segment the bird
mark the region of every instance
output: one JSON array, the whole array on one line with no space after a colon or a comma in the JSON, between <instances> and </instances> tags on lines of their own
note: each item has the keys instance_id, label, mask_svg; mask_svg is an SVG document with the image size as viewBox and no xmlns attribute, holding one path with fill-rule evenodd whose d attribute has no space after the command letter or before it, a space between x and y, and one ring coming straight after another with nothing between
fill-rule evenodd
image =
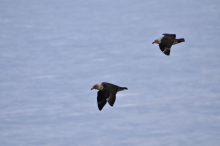
<instances>
[{"instance_id":1,"label":"bird","mask_svg":"<svg viewBox=\"0 0 220 146\"><path fill-rule=\"evenodd\" d=\"M184 38L176 39L176 34L170 34L164 33L164 35L163 33L164 37L159 38L155 40L152 44L157 43L155 44L159 44L160 50L166 55L170 55L170 53L172 45L179 44L177 43L185 42L185 39Z\"/></svg>"},{"instance_id":2,"label":"bird","mask_svg":"<svg viewBox=\"0 0 220 146\"><path fill-rule=\"evenodd\" d=\"M97 93L97 101L98 107L100 111L102 110L106 103L107 101L111 107L112 106L113 106L115 102L116 98L117 91L118 92L124 90L128 90L128 88L126 87L120 87L120 86L105 82L100 82L102 83L98 83L94 85L91 89L91 90L95 89L100 90Z\"/></svg>"}]
</instances>

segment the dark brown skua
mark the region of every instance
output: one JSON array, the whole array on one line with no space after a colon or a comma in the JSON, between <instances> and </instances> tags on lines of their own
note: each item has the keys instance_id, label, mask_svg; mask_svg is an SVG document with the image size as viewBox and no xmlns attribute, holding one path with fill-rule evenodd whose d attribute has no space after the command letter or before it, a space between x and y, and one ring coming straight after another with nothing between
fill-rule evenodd
<instances>
[{"instance_id":1,"label":"dark brown skua","mask_svg":"<svg viewBox=\"0 0 220 146\"><path fill-rule=\"evenodd\" d=\"M163 33L164 37L159 38L155 40L152 44L157 43L155 44L159 44L160 49L164 54L169 55L170 55L170 53L172 45L179 44L177 43L185 42L185 39L184 38L176 39L176 35L174 34L170 34L164 33L164 35Z\"/></svg>"},{"instance_id":2,"label":"dark brown skua","mask_svg":"<svg viewBox=\"0 0 220 146\"><path fill-rule=\"evenodd\" d=\"M95 89L99 90L97 94L97 100L99 111L100 109L100 112L105 105L107 101L111 107L112 106L113 106L115 102L116 98L117 91L118 92L123 90L127 90L127 88L125 87L121 87L110 83L104 82L100 82L102 83L98 83L94 85L90 90Z\"/></svg>"}]
</instances>

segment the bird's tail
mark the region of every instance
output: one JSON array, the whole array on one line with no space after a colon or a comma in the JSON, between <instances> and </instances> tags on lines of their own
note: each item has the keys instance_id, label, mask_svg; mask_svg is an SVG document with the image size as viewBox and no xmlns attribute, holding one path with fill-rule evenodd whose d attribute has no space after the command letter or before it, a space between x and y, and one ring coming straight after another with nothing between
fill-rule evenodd
<instances>
[{"instance_id":1,"label":"bird's tail","mask_svg":"<svg viewBox=\"0 0 220 146\"><path fill-rule=\"evenodd\" d=\"M173 45L183 42L185 42L185 39L183 38L179 38L181 39L175 39Z\"/></svg>"},{"instance_id":2,"label":"bird's tail","mask_svg":"<svg viewBox=\"0 0 220 146\"><path fill-rule=\"evenodd\" d=\"M118 87L118 91L127 90L129 89L126 87Z\"/></svg>"}]
</instances>

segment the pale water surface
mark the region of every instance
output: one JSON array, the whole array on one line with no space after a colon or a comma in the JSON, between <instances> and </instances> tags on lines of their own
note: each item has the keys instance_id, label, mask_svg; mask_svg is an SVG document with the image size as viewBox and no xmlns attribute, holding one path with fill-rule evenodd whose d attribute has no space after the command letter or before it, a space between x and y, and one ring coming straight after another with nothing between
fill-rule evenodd
<instances>
[{"instance_id":1,"label":"pale water surface","mask_svg":"<svg viewBox=\"0 0 220 146\"><path fill-rule=\"evenodd\" d=\"M157 0L63 0L1 0L0 5L0 105L0 146L220 146L220 50L219 46L220 24L220 0L185 0L181 1L171 0L162 1ZM122 86L126 86L129 90L118 93L116 102L113 108L108 105L100 112L97 107L96 99L97 91L90 90L94 83L105 81ZM162 33L176 33L178 38L185 38L186 42L173 46L171 52L171 56L166 56L160 51L159 46L151 43L156 39L162 36Z\"/></svg>"}]
</instances>

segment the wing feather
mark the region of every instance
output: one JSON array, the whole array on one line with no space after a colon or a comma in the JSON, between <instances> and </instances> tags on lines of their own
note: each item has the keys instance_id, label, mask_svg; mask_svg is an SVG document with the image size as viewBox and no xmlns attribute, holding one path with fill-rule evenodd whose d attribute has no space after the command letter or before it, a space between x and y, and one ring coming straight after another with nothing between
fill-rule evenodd
<instances>
[{"instance_id":1,"label":"wing feather","mask_svg":"<svg viewBox=\"0 0 220 146\"><path fill-rule=\"evenodd\" d=\"M113 106L115 102L116 98L116 94L112 93L114 94L111 94L109 98L107 100L110 106Z\"/></svg>"},{"instance_id":2,"label":"wing feather","mask_svg":"<svg viewBox=\"0 0 220 146\"><path fill-rule=\"evenodd\" d=\"M168 36L174 39L176 38L176 34L171 34L165 33L162 35L167 36Z\"/></svg>"},{"instance_id":3,"label":"wing feather","mask_svg":"<svg viewBox=\"0 0 220 146\"><path fill-rule=\"evenodd\" d=\"M162 39L160 44L159 45L160 49L164 54L169 55L170 55L170 52L172 45L174 41L174 39L168 36L164 36Z\"/></svg>"},{"instance_id":4,"label":"wing feather","mask_svg":"<svg viewBox=\"0 0 220 146\"><path fill-rule=\"evenodd\" d=\"M106 102L107 102L103 92L102 91L98 91L97 96L97 102L99 110L101 111L104 106L105 106Z\"/></svg>"},{"instance_id":5,"label":"wing feather","mask_svg":"<svg viewBox=\"0 0 220 146\"><path fill-rule=\"evenodd\" d=\"M166 47L160 44L159 46L161 51L166 55L170 55L170 51L171 49L170 48L166 48Z\"/></svg>"}]
</instances>

